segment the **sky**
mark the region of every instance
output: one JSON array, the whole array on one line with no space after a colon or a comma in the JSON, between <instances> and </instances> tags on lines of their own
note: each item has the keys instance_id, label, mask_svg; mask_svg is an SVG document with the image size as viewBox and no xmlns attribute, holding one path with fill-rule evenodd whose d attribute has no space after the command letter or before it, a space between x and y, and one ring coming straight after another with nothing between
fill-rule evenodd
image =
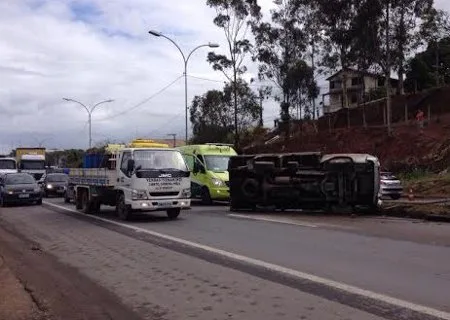
<instances>
[{"instance_id":1,"label":"sky","mask_svg":"<svg viewBox=\"0 0 450 320\"><path fill-rule=\"evenodd\" d=\"M185 131L183 61L176 47L166 39L149 35L148 30L157 30L172 38L186 53L197 46L211 42L221 45L217 49L201 48L192 55L188 65L188 100L209 90L222 88L225 80L221 73L213 70L206 60L207 53L212 50L218 53L225 52L225 41L223 32L213 24L214 10L206 6L206 0L2 0L0 7L0 155L18 146L44 146L48 148L86 148L88 144L88 115L85 109L76 103L64 101L63 98L75 99L89 107L99 102L110 99L115 101L99 105L92 114L92 133L93 145L107 141L128 141L136 137L166 138L174 132L182 139ZM269 101L264 103L264 122L270 126L279 113L277 103ZM272 0L258 0L266 17L273 6ZM435 0L436 7L450 10L450 0ZM247 79L256 77L256 66L249 61ZM259 84L254 84L256 90Z\"/></svg>"}]
</instances>

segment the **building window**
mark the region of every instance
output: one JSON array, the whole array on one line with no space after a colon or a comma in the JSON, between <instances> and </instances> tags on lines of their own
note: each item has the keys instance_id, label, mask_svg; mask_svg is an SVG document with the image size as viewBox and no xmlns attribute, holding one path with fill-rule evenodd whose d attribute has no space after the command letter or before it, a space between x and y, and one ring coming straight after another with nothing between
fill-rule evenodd
<instances>
[{"instance_id":1,"label":"building window","mask_svg":"<svg viewBox=\"0 0 450 320\"><path fill-rule=\"evenodd\" d=\"M352 86L356 86L361 84L361 79L358 77L354 78L352 78L352 83L351 81Z\"/></svg>"},{"instance_id":2,"label":"building window","mask_svg":"<svg viewBox=\"0 0 450 320\"><path fill-rule=\"evenodd\" d=\"M358 96L354 94L352 95L351 96L351 103L354 104L358 102Z\"/></svg>"},{"instance_id":3,"label":"building window","mask_svg":"<svg viewBox=\"0 0 450 320\"><path fill-rule=\"evenodd\" d=\"M330 89L334 89L335 87L335 82L334 81L330 81Z\"/></svg>"},{"instance_id":4,"label":"building window","mask_svg":"<svg viewBox=\"0 0 450 320\"><path fill-rule=\"evenodd\" d=\"M385 85L384 83L384 81L385 83L384 78L378 78L378 87L381 87Z\"/></svg>"}]
</instances>

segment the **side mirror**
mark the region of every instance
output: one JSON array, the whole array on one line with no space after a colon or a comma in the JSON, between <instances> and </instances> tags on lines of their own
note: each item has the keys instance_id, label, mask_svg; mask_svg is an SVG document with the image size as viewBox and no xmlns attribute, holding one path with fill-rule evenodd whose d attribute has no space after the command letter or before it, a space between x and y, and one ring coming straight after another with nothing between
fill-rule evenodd
<instances>
[{"instance_id":1,"label":"side mirror","mask_svg":"<svg viewBox=\"0 0 450 320\"><path fill-rule=\"evenodd\" d=\"M133 159L129 159L127 163L127 172L131 173L132 172L133 172L135 165L135 161Z\"/></svg>"}]
</instances>

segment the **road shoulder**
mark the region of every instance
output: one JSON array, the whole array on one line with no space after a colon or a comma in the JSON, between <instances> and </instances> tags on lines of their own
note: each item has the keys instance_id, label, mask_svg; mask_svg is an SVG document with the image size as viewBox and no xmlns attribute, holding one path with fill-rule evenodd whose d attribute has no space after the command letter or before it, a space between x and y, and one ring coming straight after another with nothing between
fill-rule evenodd
<instances>
[{"instance_id":1,"label":"road shoulder","mask_svg":"<svg viewBox=\"0 0 450 320\"><path fill-rule=\"evenodd\" d=\"M42 251L38 245L24 238L8 226L0 222L0 281L2 285L0 289L0 319L19 320L36 320L59 319L85 320L90 319L140 319L137 315L123 305L117 297L107 290L96 284L88 278L80 274L77 270L58 261L53 256Z\"/></svg>"}]
</instances>

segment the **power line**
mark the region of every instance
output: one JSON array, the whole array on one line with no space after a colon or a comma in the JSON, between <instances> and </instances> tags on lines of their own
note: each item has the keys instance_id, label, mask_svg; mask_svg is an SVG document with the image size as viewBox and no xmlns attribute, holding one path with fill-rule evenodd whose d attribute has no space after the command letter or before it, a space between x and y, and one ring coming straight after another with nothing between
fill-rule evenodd
<instances>
[{"instance_id":1,"label":"power line","mask_svg":"<svg viewBox=\"0 0 450 320\"><path fill-rule=\"evenodd\" d=\"M188 75L188 77L196 79L201 80L218 83L222 83L223 84L228 82L229 81L222 80L218 80L206 78L196 76ZM248 83L248 86L253 87L257 87L259 88L266 87L269 85L260 85L256 84Z\"/></svg>"},{"instance_id":2,"label":"power line","mask_svg":"<svg viewBox=\"0 0 450 320\"><path fill-rule=\"evenodd\" d=\"M136 109L162 93L173 85L180 79L184 76L179 76L174 80L164 87L149 97L132 107L128 109L114 115L97 120L95 121L103 121L115 118L131 111Z\"/></svg>"}]
</instances>

